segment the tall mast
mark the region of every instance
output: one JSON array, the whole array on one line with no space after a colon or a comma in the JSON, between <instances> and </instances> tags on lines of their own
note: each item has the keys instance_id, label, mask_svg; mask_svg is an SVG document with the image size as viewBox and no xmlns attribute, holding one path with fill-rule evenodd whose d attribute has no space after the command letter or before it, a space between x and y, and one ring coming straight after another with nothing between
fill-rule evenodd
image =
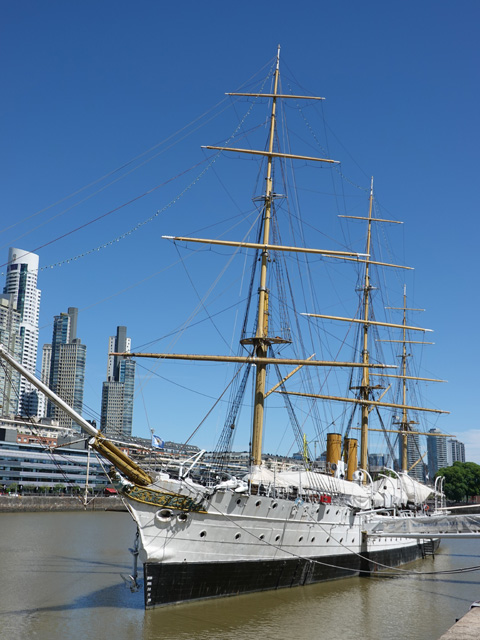
<instances>
[{"instance_id":1,"label":"tall mast","mask_svg":"<svg viewBox=\"0 0 480 640\"><path fill-rule=\"evenodd\" d=\"M267 270L271 251L322 254L329 257L346 261L365 262L368 257L368 263L403 268L409 268L398 265L390 265L370 260L369 256L363 254L278 245L270 242L274 195L273 182L274 159L279 158L337 164L335 160L274 151L277 100L283 99L323 100L323 98L311 96L300 96L279 93L279 67L280 45L277 51L273 88L273 93L230 93L226 95L271 98L272 102L268 143L268 148L264 150L257 150L208 145L202 147L207 149L255 155L267 156L266 182L262 215L263 235L261 243L242 242L216 239L194 238L175 236L162 236L174 241L195 242L216 245L250 248L261 251L260 279L258 293L257 323L255 336L242 339L241 344L253 346L253 354L247 357L210 355L125 353L124 357L139 357L251 363L256 365L254 409L251 447L253 465L261 465L262 440L266 391L266 367L270 364L284 364L288 365L365 367L364 363L350 363L326 362L309 359L283 359L268 357L269 345L286 341L276 337L269 337L268 317L269 313L269 293L267 287ZM369 368L389 368L389 365L377 364L368 364ZM367 388L369 379L367 375L366 384Z\"/></svg>"},{"instance_id":2,"label":"tall mast","mask_svg":"<svg viewBox=\"0 0 480 640\"><path fill-rule=\"evenodd\" d=\"M403 324L404 326L402 330L403 337L402 358L402 374L404 377L402 383L402 403L406 405L407 388L406 373L407 368L406 365L407 360L406 337L406 313L407 309L406 304L406 286L404 286L403 307ZM409 428L407 410L405 407L402 413L402 421L401 425L402 435L402 454L401 467L403 472L408 472L408 458L407 454L408 450L408 432Z\"/></svg>"},{"instance_id":3,"label":"tall mast","mask_svg":"<svg viewBox=\"0 0 480 640\"><path fill-rule=\"evenodd\" d=\"M363 344L361 365L363 369L361 385L357 388L360 392L357 399L343 398L316 394L312 397L345 402L353 402L361 405L361 419L360 466L363 470L368 468L368 445L369 415L373 407L389 407L402 409L402 420L399 424L402 436L402 469L407 470L407 442L409 427L407 411L406 390L407 379L417 379L406 375L407 342L406 337L407 330L430 331L421 327L407 326L406 319L406 291L404 291L403 320L401 324L374 321L370 319L370 294L372 289L370 281L370 265L379 264L371 258L372 222L384 222L402 224L397 221L373 218L373 178L372 176L369 203L368 217L342 215L341 218L352 218L367 221L367 234L364 285L363 286L363 300L362 317L358 319L347 318L317 314L304 314L310 316L334 320L361 323L363 327ZM402 404L397 404L370 400L371 389L370 382L371 368L376 367L370 363L368 344L368 334L370 325L385 326L402 329L403 354L402 359L402 375L391 377L397 377L403 379L403 389ZM414 407L418 410L425 411L431 411L421 407ZM400 265L384 264L384 266L399 267Z\"/></svg>"},{"instance_id":4,"label":"tall mast","mask_svg":"<svg viewBox=\"0 0 480 640\"><path fill-rule=\"evenodd\" d=\"M408 420L408 408L413 409L417 408L407 406L407 380L416 379L423 379L411 376L407 376L407 358L411 355L407 353L407 344L418 344L418 342L407 339L407 331L410 327L407 324L407 311L424 311L424 309L412 308L407 308L406 284L404 285L403 302L403 307L388 307L386 308L400 310L403 312L402 334L402 340L388 340L388 342L402 342L401 364L402 368L402 373L399 377L402 381L402 404L398 408L402 407L402 417L400 421L395 423L399 425L401 437L401 457L400 455L401 469L404 472L408 472L408 437L411 432L410 425L418 423ZM422 341L420 344L432 344L434 343Z\"/></svg>"},{"instance_id":5,"label":"tall mast","mask_svg":"<svg viewBox=\"0 0 480 640\"><path fill-rule=\"evenodd\" d=\"M364 365L361 388L361 397L365 402L369 399L370 390L369 373L368 330L370 290L369 261L367 257L365 270L364 291L364 302L363 317L364 321L363 330L363 340L362 361ZM366 402L362 405L361 436L360 468L366 470L368 466L368 432L369 406ZM372 214L373 194L373 178L372 176L370 194L367 233L367 242L366 253L370 257Z\"/></svg>"},{"instance_id":6,"label":"tall mast","mask_svg":"<svg viewBox=\"0 0 480 640\"><path fill-rule=\"evenodd\" d=\"M264 199L263 234L263 244L267 246L270 242L270 232L272 209L273 177L272 179L273 161L272 155L274 142L276 119L276 105L278 90L280 45L278 46L277 55L277 62L275 71L271 115L267 162L266 188ZM258 306L256 335L253 341L255 356L261 358L267 357L268 347L268 301L267 280L268 250L264 248L261 255L261 267ZM261 459L266 377L266 364L257 364L256 369L253 425L252 436L252 461L254 465L261 465Z\"/></svg>"}]
</instances>

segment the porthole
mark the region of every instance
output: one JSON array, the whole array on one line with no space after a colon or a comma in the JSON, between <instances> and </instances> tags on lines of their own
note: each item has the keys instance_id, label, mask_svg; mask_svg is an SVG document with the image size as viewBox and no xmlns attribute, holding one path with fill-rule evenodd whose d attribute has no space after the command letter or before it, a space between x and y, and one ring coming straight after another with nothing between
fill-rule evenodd
<instances>
[{"instance_id":1,"label":"porthole","mask_svg":"<svg viewBox=\"0 0 480 640\"><path fill-rule=\"evenodd\" d=\"M241 499L237 499L236 504L239 505L241 504Z\"/></svg>"},{"instance_id":2,"label":"porthole","mask_svg":"<svg viewBox=\"0 0 480 640\"><path fill-rule=\"evenodd\" d=\"M256 507L259 507L261 505L261 501L259 499L256 503Z\"/></svg>"},{"instance_id":3,"label":"porthole","mask_svg":"<svg viewBox=\"0 0 480 640\"><path fill-rule=\"evenodd\" d=\"M302 535L299 539L299 542L302 542L303 541L303 537Z\"/></svg>"},{"instance_id":4,"label":"porthole","mask_svg":"<svg viewBox=\"0 0 480 640\"><path fill-rule=\"evenodd\" d=\"M340 541L340 543L343 543L343 538L341 538Z\"/></svg>"},{"instance_id":5,"label":"porthole","mask_svg":"<svg viewBox=\"0 0 480 640\"><path fill-rule=\"evenodd\" d=\"M311 540L312 544L315 540L315 537L312 537Z\"/></svg>"},{"instance_id":6,"label":"porthole","mask_svg":"<svg viewBox=\"0 0 480 640\"><path fill-rule=\"evenodd\" d=\"M328 543L330 541L330 537L328 537L326 541Z\"/></svg>"},{"instance_id":7,"label":"porthole","mask_svg":"<svg viewBox=\"0 0 480 640\"><path fill-rule=\"evenodd\" d=\"M280 537L278 534L275 538L276 543L280 538Z\"/></svg>"},{"instance_id":8,"label":"porthole","mask_svg":"<svg viewBox=\"0 0 480 640\"><path fill-rule=\"evenodd\" d=\"M239 534L238 532L235 536L235 539L238 540L241 536L240 532Z\"/></svg>"},{"instance_id":9,"label":"porthole","mask_svg":"<svg viewBox=\"0 0 480 640\"><path fill-rule=\"evenodd\" d=\"M275 502L271 505L272 509L278 508L277 507L278 505L279 504Z\"/></svg>"},{"instance_id":10,"label":"porthole","mask_svg":"<svg viewBox=\"0 0 480 640\"><path fill-rule=\"evenodd\" d=\"M329 514L330 513L330 509L327 509L326 512L326 514Z\"/></svg>"},{"instance_id":11,"label":"porthole","mask_svg":"<svg viewBox=\"0 0 480 640\"><path fill-rule=\"evenodd\" d=\"M201 539L202 538L206 536L206 531L204 530L202 531L201 531L199 535L200 535Z\"/></svg>"},{"instance_id":12,"label":"porthole","mask_svg":"<svg viewBox=\"0 0 480 640\"><path fill-rule=\"evenodd\" d=\"M167 522L171 520L173 515L172 511L168 509L162 509L158 511L157 511L155 516L159 521L163 522Z\"/></svg>"},{"instance_id":13,"label":"porthole","mask_svg":"<svg viewBox=\"0 0 480 640\"><path fill-rule=\"evenodd\" d=\"M339 510L337 510L336 513L337 516L339 514Z\"/></svg>"},{"instance_id":14,"label":"porthole","mask_svg":"<svg viewBox=\"0 0 480 640\"><path fill-rule=\"evenodd\" d=\"M182 523L187 521L188 517L188 514L184 512L177 515L177 520Z\"/></svg>"},{"instance_id":15,"label":"porthole","mask_svg":"<svg viewBox=\"0 0 480 640\"><path fill-rule=\"evenodd\" d=\"M259 537L260 540L263 540L264 538L264 534L261 534Z\"/></svg>"}]
</instances>

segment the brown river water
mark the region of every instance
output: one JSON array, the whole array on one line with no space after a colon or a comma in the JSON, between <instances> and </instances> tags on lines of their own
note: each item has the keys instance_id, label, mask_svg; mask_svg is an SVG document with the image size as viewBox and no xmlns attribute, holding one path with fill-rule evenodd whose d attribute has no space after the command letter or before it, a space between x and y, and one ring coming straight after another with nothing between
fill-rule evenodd
<instances>
[{"instance_id":1,"label":"brown river water","mask_svg":"<svg viewBox=\"0 0 480 640\"><path fill-rule=\"evenodd\" d=\"M0 640L55 640L59 639L108 640L249 640L256 638L279 640L322 638L345 640L437 640L480 596L480 574L478 570L447 575L430 573L480 565L480 540L444 541L435 557L409 564L407 568L423 572L420 576L391 578L350 578L316 585L207 601L144 611L142 591L132 594L121 577L131 573L131 556L128 549L133 544L135 527L129 515L123 512L0 513Z\"/></svg>"}]
</instances>

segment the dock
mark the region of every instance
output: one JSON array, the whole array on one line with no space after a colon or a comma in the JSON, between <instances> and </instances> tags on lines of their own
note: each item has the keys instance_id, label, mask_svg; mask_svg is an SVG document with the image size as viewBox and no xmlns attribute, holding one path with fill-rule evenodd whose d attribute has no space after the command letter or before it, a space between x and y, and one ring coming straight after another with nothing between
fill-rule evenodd
<instances>
[{"instance_id":1,"label":"dock","mask_svg":"<svg viewBox=\"0 0 480 640\"><path fill-rule=\"evenodd\" d=\"M461 618L444 634L438 640L478 640L480 637L480 602L475 602L467 613Z\"/></svg>"},{"instance_id":2,"label":"dock","mask_svg":"<svg viewBox=\"0 0 480 640\"><path fill-rule=\"evenodd\" d=\"M0 512L32 512L55 511L126 511L126 508L118 496L111 496L107 497L101 496L90 497L86 506L80 496L16 496L0 495Z\"/></svg>"}]
</instances>

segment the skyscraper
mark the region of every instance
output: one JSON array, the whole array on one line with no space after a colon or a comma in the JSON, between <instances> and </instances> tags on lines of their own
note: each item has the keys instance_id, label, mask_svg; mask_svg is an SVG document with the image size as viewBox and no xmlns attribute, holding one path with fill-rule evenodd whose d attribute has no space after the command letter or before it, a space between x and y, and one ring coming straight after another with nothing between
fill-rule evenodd
<instances>
[{"instance_id":1,"label":"skyscraper","mask_svg":"<svg viewBox=\"0 0 480 640\"><path fill-rule=\"evenodd\" d=\"M38 329L41 292L37 287L37 277L39 262L39 257L35 254L16 248L9 248L6 282L3 293L9 295L13 305L20 315L20 335L22 340L21 363L30 373L35 374L38 343ZM32 385L22 377L20 383L18 413L29 416L38 414L38 393Z\"/></svg>"},{"instance_id":2,"label":"skyscraper","mask_svg":"<svg viewBox=\"0 0 480 640\"><path fill-rule=\"evenodd\" d=\"M447 462L450 467L455 461L465 462L465 444L455 439L447 439Z\"/></svg>"},{"instance_id":3,"label":"skyscraper","mask_svg":"<svg viewBox=\"0 0 480 640\"><path fill-rule=\"evenodd\" d=\"M101 421L100 427L103 432L111 436L131 435L132 431L135 371L135 362L120 356L113 356L109 355L107 363L107 380L103 382L102 391ZM109 352L125 352L131 349L131 339L126 336L126 326L118 326L116 336L109 337Z\"/></svg>"},{"instance_id":4,"label":"skyscraper","mask_svg":"<svg viewBox=\"0 0 480 640\"><path fill-rule=\"evenodd\" d=\"M428 463L429 480L432 481L438 470L447 466L447 447L446 438L432 435L427 437ZM432 434L441 433L439 429L433 428L428 431Z\"/></svg>"},{"instance_id":5,"label":"skyscraper","mask_svg":"<svg viewBox=\"0 0 480 640\"><path fill-rule=\"evenodd\" d=\"M42 360L42 378L45 383L68 404L81 414L82 413L86 358L86 348L76 336L78 312L77 308L70 307L67 312L54 317L52 343L44 345ZM61 410L49 401L46 416L57 420L61 426L81 429Z\"/></svg>"},{"instance_id":6,"label":"skyscraper","mask_svg":"<svg viewBox=\"0 0 480 640\"><path fill-rule=\"evenodd\" d=\"M22 346L23 342L21 337L20 328L21 317L14 304L11 295L0 295L0 342L16 360L20 361L22 354ZM20 388L20 374L4 361L0 367L0 415L7 417L14 417L18 412Z\"/></svg>"}]
</instances>

